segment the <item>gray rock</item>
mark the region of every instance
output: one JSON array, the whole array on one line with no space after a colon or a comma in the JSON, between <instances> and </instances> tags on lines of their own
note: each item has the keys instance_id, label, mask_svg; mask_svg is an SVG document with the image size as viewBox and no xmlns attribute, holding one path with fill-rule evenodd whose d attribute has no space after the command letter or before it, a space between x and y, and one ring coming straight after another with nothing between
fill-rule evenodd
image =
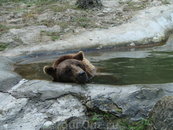
<instances>
[{"instance_id":1,"label":"gray rock","mask_svg":"<svg viewBox=\"0 0 173 130\"><path fill-rule=\"evenodd\" d=\"M7 91L12 87L18 83L21 79L21 77L15 73L11 71L13 71L13 66L14 62L8 58L2 57L0 57L0 75L1 73L0 82L0 90L1 92L5 92Z\"/></svg>"},{"instance_id":2,"label":"gray rock","mask_svg":"<svg viewBox=\"0 0 173 130\"><path fill-rule=\"evenodd\" d=\"M16 39L17 39L21 40L23 44L29 44L36 43L40 42L41 38L41 31L54 32L60 32L61 30L60 26L56 25L53 27L51 27L49 28L45 26L31 26L20 29L10 29L8 33L6 33L2 34L1 38L0 39L1 42L7 43L12 42Z\"/></svg>"},{"instance_id":3,"label":"gray rock","mask_svg":"<svg viewBox=\"0 0 173 130\"><path fill-rule=\"evenodd\" d=\"M81 87L80 85L74 84L69 84L59 83L48 81L35 80L31 80L31 81L26 82L19 86L8 91L17 98L23 98L21 97L29 98L38 97L42 100L45 100L57 98L64 95L70 94L77 95L82 97L86 92L85 88Z\"/></svg>"},{"instance_id":4,"label":"gray rock","mask_svg":"<svg viewBox=\"0 0 173 130\"><path fill-rule=\"evenodd\" d=\"M34 39L36 35L33 35L34 33L30 35L26 33L25 35L28 36L28 42L24 41L27 43L35 43L28 46L20 46L9 51L7 51L0 55L9 56L11 56L29 53L34 53L42 51L59 51L71 49L71 48L76 49L93 48L93 47L97 48L100 46L106 47L107 46L115 46L120 45L129 44L133 42L137 44L145 44L153 42L160 42L166 39L170 35L169 33L173 28L173 12L172 14L173 9L173 5L170 5L166 6L152 7L152 8L140 11L135 15L134 14L133 19L137 19L135 21L133 20L130 22L116 27L112 27L108 29L98 29L91 31L87 31L83 33L73 36L63 40L58 40L54 42L52 42L48 44L42 44L36 45L35 42L40 41L36 38L35 40ZM57 13L57 20L63 20L63 17L61 13ZM68 17L64 19L68 21ZM39 29L35 28L35 31ZM35 41L30 41L32 39Z\"/></svg>"},{"instance_id":5,"label":"gray rock","mask_svg":"<svg viewBox=\"0 0 173 130\"><path fill-rule=\"evenodd\" d=\"M1 130L6 130L6 129L11 130L15 129L14 128L18 130L38 130L43 126L44 128L47 123L49 120L49 125L51 121L53 125L54 124L58 122L59 122L74 116L79 117L83 116L84 115L85 107L83 107L81 103L74 97L70 95L66 95L57 99L44 101L41 101L35 98L34 97L31 101L30 99L27 104L22 109L19 113L18 111L16 118L12 118L5 122L0 124L1 128ZM15 107L19 107L17 103Z\"/></svg>"},{"instance_id":6,"label":"gray rock","mask_svg":"<svg viewBox=\"0 0 173 130\"><path fill-rule=\"evenodd\" d=\"M9 20L11 19L15 19L22 18L22 17L24 13L22 12L15 13L13 12L9 14L6 19Z\"/></svg>"},{"instance_id":7,"label":"gray rock","mask_svg":"<svg viewBox=\"0 0 173 130\"><path fill-rule=\"evenodd\" d=\"M118 6L118 4L119 6L118 1L113 1L109 0L109 1L104 0L103 3L103 5L110 8L114 8Z\"/></svg>"},{"instance_id":8,"label":"gray rock","mask_svg":"<svg viewBox=\"0 0 173 130\"><path fill-rule=\"evenodd\" d=\"M19 19L13 19L5 21L9 24L19 24L23 22L23 19L21 18L17 18Z\"/></svg>"},{"instance_id":9,"label":"gray rock","mask_svg":"<svg viewBox=\"0 0 173 130\"><path fill-rule=\"evenodd\" d=\"M114 86L108 85L101 85L87 84L83 85L77 84L69 84L52 82L48 81L34 80L27 81L23 80L10 89L6 94L2 93L2 99L5 99L2 105L2 112L11 110L15 103L15 108L12 112L6 115L3 113L2 120L0 127L2 130L15 128L19 130L24 130L39 129L43 127L50 127L47 125L53 125L58 122L61 122L68 119L72 117L80 117L85 116L86 107L95 112L100 111L107 113L111 113L118 117L127 116L131 117L132 120L138 120L142 118L146 118L148 116L149 112L158 100L162 99L165 95L173 95L173 83L165 84L156 84L148 85L150 84L140 85ZM6 65L1 64L2 69ZM10 105L4 105L4 103Z\"/></svg>"},{"instance_id":10,"label":"gray rock","mask_svg":"<svg viewBox=\"0 0 173 130\"><path fill-rule=\"evenodd\" d=\"M109 112L117 116L129 116L137 120L144 117L144 118L147 117L150 110L158 100L162 98L166 95L171 95L173 94L173 90L172 88L173 84L151 85L128 85L124 87L120 86L101 85L97 85L87 84L83 86L76 84L72 84L56 83L44 81L36 80L31 80L33 81L29 81L14 89L13 88L9 91L11 94L17 98L38 98L44 101L44 100L53 99L66 95L71 94L78 98L80 100L86 99L83 101L86 102L86 106L89 108L95 110L93 109L99 110L105 112Z\"/></svg>"},{"instance_id":11,"label":"gray rock","mask_svg":"<svg viewBox=\"0 0 173 130\"><path fill-rule=\"evenodd\" d=\"M106 15L107 14L102 13L98 13L97 16L102 17Z\"/></svg>"},{"instance_id":12,"label":"gray rock","mask_svg":"<svg viewBox=\"0 0 173 130\"><path fill-rule=\"evenodd\" d=\"M152 122L152 129L157 130L172 130L173 128L173 117L172 119L173 115L173 96L168 96L166 97L165 97L157 102L152 110L150 114L150 118L153 120L151 120Z\"/></svg>"},{"instance_id":13,"label":"gray rock","mask_svg":"<svg viewBox=\"0 0 173 130\"><path fill-rule=\"evenodd\" d=\"M17 99L13 97L7 93L0 93L0 101L1 99L0 106L0 124L4 124L3 123L16 117L24 106L27 104L27 100L28 99L24 98Z\"/></svg>"},{"instance_id":14,"label":"gray rock","mask_svg":"<svg viewBox=\"0 0 173 130\"><path fill-rule=\"evenodd\" d=\"M98 99L94 99L92 100L87 102L86 105L87 107L93 111L98 111L98 110L103 112L108 113L108 112L113 114L117 116L117 117L121 117L122 116L121 111L123 111L119 108L118 107L117 105L110 100L106 98L96 98Z\"/></svg>"},{"instance_id":15,"label":"gray rock","mask_svg":"<svg viewBox=\"0 0 173 130\"><path fill-rule=\"evenodd\" d=\"M52 17L52 13L54 12L47 11L47 12L42 14L38 16L37 21L40 22L44 20L50 20Z\"/></svg>"},{"instance_id":16,"label":"gray rock","mask_svg":"<svg viewBox=\"0 0 173 130\"><path fill-rule=\"evenodd\" d=\"M127 116L132 117L132 120L138 120L142 118L146 118L148 116L149 112L155 104L155 103L166 95L173 95L173 87L172 89L173 84L165 84L159 85L155 84L151 85L148 84L144 85L128 85L124 87L122 86L108 86L100 85L98 86L94 85L88 86L88 90L87 93L91 100L87 105L89 108L93 109L95 108L101 111L105 112L109 112L115 115L116 116Z\"/></svg>"},{"instance_id":17,"label":"gray rock","mask_svg":"<svg viewBox=\"0 0 173 130\"><path fill-rule=\"evenodd\" d=\"M0 90L1 92L5 92L15 85L16 84L21 80L21 77L18 75L12 72L6 71L0 71L1 75L0 80Z\"/></svg>"}]
</instances>

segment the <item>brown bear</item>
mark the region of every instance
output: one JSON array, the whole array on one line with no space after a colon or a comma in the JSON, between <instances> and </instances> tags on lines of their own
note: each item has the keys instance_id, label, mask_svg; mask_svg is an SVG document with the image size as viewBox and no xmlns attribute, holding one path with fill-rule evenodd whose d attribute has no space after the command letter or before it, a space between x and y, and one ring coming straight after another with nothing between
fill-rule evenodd
<instances>
[{"instance_id":1,"label":"brown bear","mask_svg":"<svg viewBox=\"0 0 173 130\"><path fill-rule=\"evenodd\" d=\"M84 53L81 51L80 51L76 54L70 54L63 56L62 56L55 61L52 66L45 66L43 69L44 73L50 75L53 79L53 81L62 82L70 82L85 83L87 82L93 77L96 70L96 67L89 62L84 56Z\"/></svg>"}]
</instances>

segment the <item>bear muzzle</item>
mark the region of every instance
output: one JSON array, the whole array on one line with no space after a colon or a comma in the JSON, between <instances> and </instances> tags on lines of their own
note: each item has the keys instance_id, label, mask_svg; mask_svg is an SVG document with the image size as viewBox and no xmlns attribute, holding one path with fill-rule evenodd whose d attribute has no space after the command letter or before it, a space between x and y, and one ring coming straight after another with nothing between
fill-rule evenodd
<instances>
[{"instance_id":1,"label":"bear muzzle","mask_svg":"<svg viewBox=\"0 0 173 130\"><path fill-rule=\"evenodd\" d=\"M79 71L78 77L79 78L77 78L79 83L86 83L88 81L88 77L85 71L81 71L80 73Z\"/></svg>"}]
</instances>

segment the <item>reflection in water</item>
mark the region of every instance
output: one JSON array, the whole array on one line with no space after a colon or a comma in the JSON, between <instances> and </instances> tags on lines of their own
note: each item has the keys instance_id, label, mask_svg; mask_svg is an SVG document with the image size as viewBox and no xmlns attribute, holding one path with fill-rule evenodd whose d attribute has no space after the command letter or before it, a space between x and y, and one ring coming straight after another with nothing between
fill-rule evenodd
<instances>
[{"instance_id":1,"label":"reflection in water","mask_svg":"<svg viewBox=\"0 0 173 130\"><path fill-rule=\"evenodd\" d=\"M44 66L49 65L51 66L52 65L52 61L51 63L37 63L27 64L17 65L14 71L16 72L24 78L27 79L40 79L47 80L51 80L51 77L45 74L44 75L43 68Z\"/></svg>"},{"instance_id":2,"label":"reflection in water","mask_svg":"<svg viewBox=\"0 0 173 130\"><path fill-rule=\"evenodd\" d=\"M155 84L173 82L173 62L172 58L173 56L173 52L153 52L148 56L144 58L115 57L111 57L110 59L94 61L93 64L98 67L97 75L93 78L92 83L120 85L133 84ZM36 63L20 65L17 65L15 71L24 78L29 79L36 79L51 80L51 77L43 73L43 67L46 65L52 65L53 61L52 59L52 62L47 63ZM91 59L92 55L90 55Z\"/></svg>"}]
</instances>

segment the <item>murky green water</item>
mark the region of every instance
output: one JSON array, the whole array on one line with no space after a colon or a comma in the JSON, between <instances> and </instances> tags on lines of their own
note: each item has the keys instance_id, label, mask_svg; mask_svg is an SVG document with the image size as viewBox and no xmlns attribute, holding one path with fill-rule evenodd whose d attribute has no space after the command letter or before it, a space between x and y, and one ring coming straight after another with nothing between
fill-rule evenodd
<instances>
[{"instance_id":1,"label":"murky green water","mask_svg":"<svg viewBox=\"0 0 173 130\"><path fill-rule=\"evenodd\" d=\"M104 83L113 84L153 84L166 83L173 82L173 56L171 51L171 53L160 53L154 54L154 53L149 56L145 58L114 58L107 60L102 61L100 65L100 67L103 69L100 69L100 73L107 73L110 75L103 75L105 76L98 75L98 76L95 80L94 78L94 82L101 83L106 84Z\"/></svg>"},{"instance_id":2,"label":"murky green water","mask_svg":"<svg viewBox=\"0 0 173 130\"><path fill-rule=\"evenodd\" d=\"M119 85L134 84L156 84L173 82L173 52L159 52L161 51L153 52L149 52L145 50L140 51L118 52L96 52L94 53L86 54L87 59L89 59L96 67L97 65L98 70L96 75L92 81L92 83L107 84ZM52 80L49 76L44 74L42 70L45 65L52 65L53 61L57 59L56 58L52 58L52 60L46 61L39 63L30 63L25 64L17 65L15 71L20 74L24 78L29 79L33 79Z\"/></svg>"}]
</instances>

